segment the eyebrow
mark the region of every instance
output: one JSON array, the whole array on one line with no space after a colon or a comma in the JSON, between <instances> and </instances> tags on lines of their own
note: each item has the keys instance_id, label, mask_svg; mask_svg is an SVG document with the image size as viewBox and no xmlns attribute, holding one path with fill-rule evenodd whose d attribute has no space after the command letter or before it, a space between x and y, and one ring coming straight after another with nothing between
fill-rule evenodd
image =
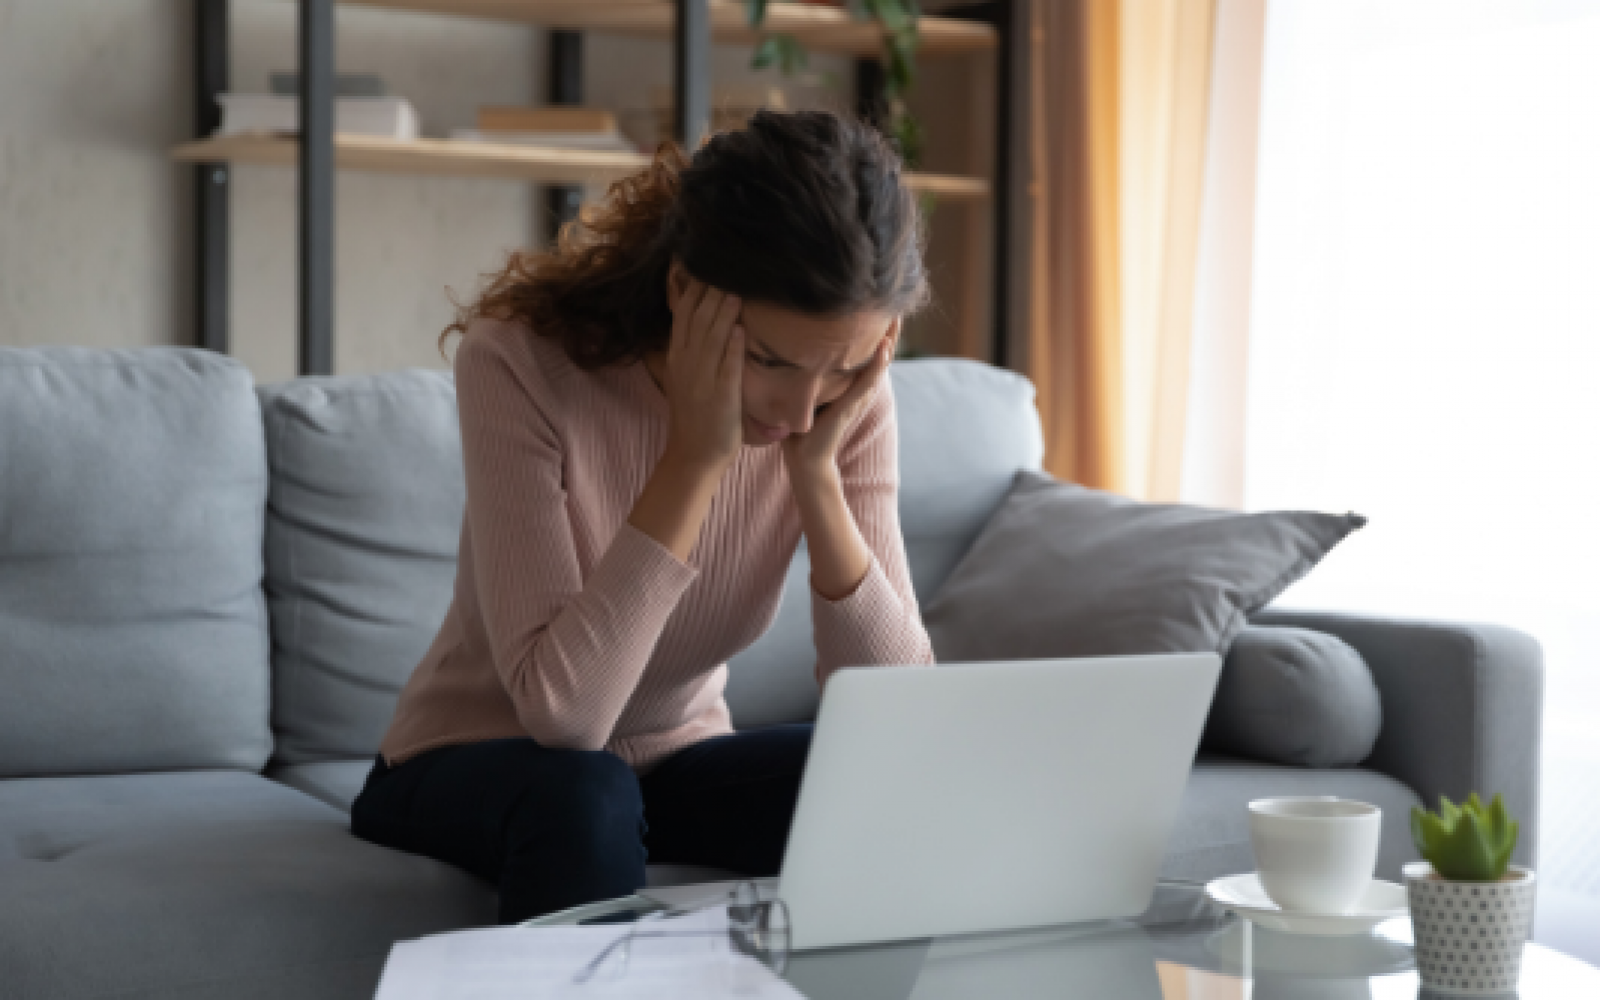
<instances>
[{"instance_id":1,"label":"eyebrow","mask_svg":"<svg viewBox=\"0 0 1600 1000\"><path fill-rule=\"evenodd\" d=\"M801 367L784 358L758 338L752 338L755 346L759 348L772 359L790 367ZM869 359L853 367L836 369L839 373L848 374L856 374L870 366L872 358Z\"/></svg>"}]
</instances>

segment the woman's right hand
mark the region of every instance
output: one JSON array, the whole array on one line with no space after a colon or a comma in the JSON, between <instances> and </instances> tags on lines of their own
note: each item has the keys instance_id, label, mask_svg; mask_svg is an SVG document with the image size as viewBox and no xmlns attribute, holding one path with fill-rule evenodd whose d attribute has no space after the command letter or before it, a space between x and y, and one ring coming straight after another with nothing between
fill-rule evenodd
<instances>
[{"instance_id":1,"label":"woman's right hand","mask_svg":"<svg viewBox=\"0 0 1600 1000\"><path fill-rule=\"evenodd\" d=\"M696 471L719 476L733 462L743 444L742 379L744 352L744 330L738 323L742 301L737 297L692 278L672 306L673 322L666 366L666 390L671 415L667 457Z\"/></svg>"}]
</instances>

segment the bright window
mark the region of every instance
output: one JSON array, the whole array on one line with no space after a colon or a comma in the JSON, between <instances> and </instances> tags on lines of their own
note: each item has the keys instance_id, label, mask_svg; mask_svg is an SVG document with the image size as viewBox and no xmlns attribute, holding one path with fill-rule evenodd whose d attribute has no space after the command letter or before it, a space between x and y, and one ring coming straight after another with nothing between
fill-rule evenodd
<instances>
[{"instance_id":1,"label":"bright window","mask_svg":"<svg viewBox=\"0 0 1600 1000\"><path fill-rule=\"evenodd\" d=\"M1547 665L1541 889L1600 902L1600 442L1600 3L1527 0L1272 0L1267 18L1247 419L1246 504L1252 509L1299 507L1362 512L1372 521L1282 601L1297 606L1482 620L1520 627L1543 643Z\"/></svg>"}]
</instances>

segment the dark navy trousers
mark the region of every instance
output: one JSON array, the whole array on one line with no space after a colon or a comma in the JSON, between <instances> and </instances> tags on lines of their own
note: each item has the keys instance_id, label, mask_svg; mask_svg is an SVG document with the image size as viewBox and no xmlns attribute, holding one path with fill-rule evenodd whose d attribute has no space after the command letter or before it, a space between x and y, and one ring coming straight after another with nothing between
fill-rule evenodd
<instances>
[{"instance_id":1,"label":"dark navy trousers","mask_svg":"<svg viewBox=\"0 0 1600 1000\"><path fill-rule=\"evenodd\" d=\"M494 882L500 890L500 923L512 923L577 905L630 894L645 884L645 862L714 866L752 877L778 874L812 732L811 724L792 724L715 737L674 753L641 777L611 752L547 749L530 739L504 739L434 749L391 768L379 756L351 810L351 830L356 836L392 848L435 858Z\"/></svg>"}]
</instances>

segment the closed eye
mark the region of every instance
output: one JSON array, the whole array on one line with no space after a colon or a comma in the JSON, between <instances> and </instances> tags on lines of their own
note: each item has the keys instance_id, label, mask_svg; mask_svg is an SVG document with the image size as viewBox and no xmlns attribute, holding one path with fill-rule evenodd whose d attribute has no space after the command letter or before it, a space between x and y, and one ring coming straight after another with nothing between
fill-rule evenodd
<instances>
[{"instance_id":1,"label":"closed eye","mask_svg":"<svg viewBox=\"0 0 1600 1000\"><path fill-rule=\"evenodd\" d=\"M776 368L788 367L788 363L783 360L754 354L748 354L751 360L762 367L771 369Z\"/></svg>"}]
</instances>

